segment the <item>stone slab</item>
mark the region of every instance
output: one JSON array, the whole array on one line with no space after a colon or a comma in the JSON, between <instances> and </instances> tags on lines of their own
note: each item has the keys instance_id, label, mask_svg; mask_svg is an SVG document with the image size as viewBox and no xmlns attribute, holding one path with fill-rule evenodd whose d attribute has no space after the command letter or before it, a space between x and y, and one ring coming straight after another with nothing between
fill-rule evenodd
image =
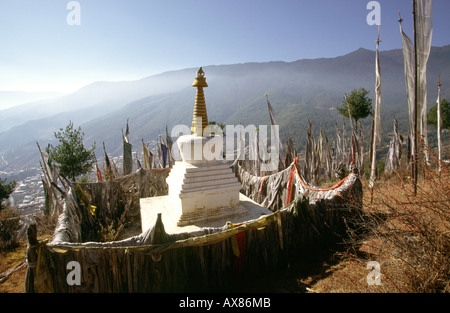
<instances>
[{"instance_id":1,"label":"stone slab","mask_svg":"<svg viewBox=\"0 0 450 313\"><path fill-rule=\"evenodd\" d=\"M144 232L154 225L158 213L162 213L162 219L166 232L170 234L177 233L188 232L198 230L204 227L222 227L229 221L233 223L239 223L259 218L263 215L267 215L272 213L271 211L261 206L241 193L239 193L239 203L238 207L229 208L225 208L225 216L210 219L206 218L189 225L180 226L178 223L180 218L168 196L153 197L140 199L141 222L142 232ZM227 214L234 211L237 214Z\"/></svg>"},{"instance_id":2,"label":"stone slab","mask_svg":"<svg viewBox=\"0 0 450 313\"><path fill-rule=\"evenodd\" d=\"M218 161L193 164L182 161L175 164L166 180L169 187L168 195L171 199L175 214L179 215L178 224L180 225L198 222L210 216L219 218L226 215L231 215L235 212L238 213L246 209L239 206L239 192L242 187L235 175L229 166L223 162Z\"/></svg>"}]
</instances>

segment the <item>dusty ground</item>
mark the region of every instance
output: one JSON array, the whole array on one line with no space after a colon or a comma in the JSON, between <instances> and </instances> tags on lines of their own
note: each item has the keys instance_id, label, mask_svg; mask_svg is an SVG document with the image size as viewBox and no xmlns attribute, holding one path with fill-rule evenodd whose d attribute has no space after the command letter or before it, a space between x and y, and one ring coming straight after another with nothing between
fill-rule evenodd
<instances>
[{"instance_id":1,"label":"dusty ground","mask_svg":"<svg viewBox=\"0 0 450 313\"><path fill-rule=\"evenodd\" d=\"M26 244L22 243L19 247L16 248L12 251L4 251L0 252L0 281L2 281L2 273L4 273L9 270L19 267L24 263L25 259ZM20 293L24 292L24 284L26 272L26 267L23 268L14 272L9 275L3 283L0 283L0 292L5 293Z\"/></svg>"},{"instance_id":2,"label":"dusty ground","mask_svg":"<svg viewBox=\"0 0 450 313\"><path fill-rule=\"evenodd\" d=\"M364 243L352 246L339 244L309 256L301 261L292 262L288 268L274 272L268 273L261 277L241 284L232 291L239 292L314 293L354 293L405 292L400 279L395 272L395 264L388 259L383 260L381 264L381 285L369 285L366 278L372 269L367 269L367 263L379 256L378 248L384 244L377 239L369 237ZM0 281L2 281L1 274L23 264L25 257L26 243L22 243L12 251L0 252ZM27 267L23 267L10 275L4 282L0 282L0 293L24 293L24 283ZM392 185L385 184L374 197L376 203L377 197L391 193ZM365 191L364 196L364 204L370 202L370 194ZM127 231L138 234L139 229L132 228ZM39 238L41 240L51 235L45 235Z\"/></svg>"},{"instance_id":3,"label":"dusty ground","mask_svg":"<svg viewBox=\"0 0 450 313\"><path fill-rule=\"evenodd\" d=\"M370 292L375 291L375 288L368 288L365 282L368 271L363 264L357 262L341 261L339 254L345 252L344 246L336 246L320 253L316 253L304 260L292 263L287 269L281 270L276 272L268 273L261 278L252 280L235 287L235 292L259 292L294 293L317 292L362 292ZM0 252L0 273L4 273L19 266L25 262L26 243L22 242L18 247L11 251L4 252ZM23 293L26 270L26 266L9 275L7 279L2 283L0 283L0 293Z\"/></svg>"},{"instance_id":4,"label":"dusty ground","mask_svg":"<svg viewBox=\"0 0 450 313\"><path fill-rule=\"evenodd\" d=\"M262 292L293 293L316 292L349 292L356 291L353 283L358 282L363 288L368 270L360 264L351 264L347 262L339 262L339 258L333 255L334 251L326 251L322 255L318 254L303 261L292 264L287 269L269 273L263 277L244 283L240 286L236 286L236 292ZM0 283L0 293L23 293L26 271L26 267L12 273L3 283ZM23 263L27 245L23 244L12 252L5 253L1 252L0 271L1 273L19 266ZM343 285L342 283L348 281L350 284ZM370 292L370 288L366 291Z\"/></svg>"}]
</instances>

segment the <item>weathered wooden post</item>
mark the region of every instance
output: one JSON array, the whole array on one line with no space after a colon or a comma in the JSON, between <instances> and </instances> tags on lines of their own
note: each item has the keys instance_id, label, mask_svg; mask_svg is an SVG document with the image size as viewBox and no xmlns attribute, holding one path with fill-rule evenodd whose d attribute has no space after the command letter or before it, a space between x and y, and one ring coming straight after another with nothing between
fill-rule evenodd
<instances>
[{"instance_id":1,"label":"weathered wooden post","mask_svg":"<svg viewBox=\"0 0 450 313\"><path fill-rule=\"evenodd\" d=\"M26 255L27 269L25 281L25 293L35 293L34 283L36 271L36 267L38 255L36 250L39 244L37 237L37 229L36 224L30 224L27 230L28 243Z\"/></svg>"}]
</instances>

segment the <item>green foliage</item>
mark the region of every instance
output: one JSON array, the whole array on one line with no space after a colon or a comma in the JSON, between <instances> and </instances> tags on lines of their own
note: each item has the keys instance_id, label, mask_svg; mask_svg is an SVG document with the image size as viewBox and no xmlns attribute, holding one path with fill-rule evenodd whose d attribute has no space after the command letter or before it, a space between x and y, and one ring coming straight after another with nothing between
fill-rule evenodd
<instances>
[{"instance_id":1,"label":"green foliage","mask_svg":"<svg viewBox=\"0 0 450 313\"><path fill-rule=\"evenodd\" d=\"M55 138L58 139L60 144L56 147L50 146L49 150L50 160L55 162L59 167L61 173L72 181L75 181L78 176L86 174L92 171L93 164L95 163L95 154L94 156L95 142L92 148L86 149L83 142L84 133L81 132L81 128L74 129L72 121L69 124L64 131L61 127L60 131L55 133Z\"/></svg>"},{"instance_id":2,"label":"green foliage","mask_svg":"<svg viewBox=\"0 0 450 313\"><path fill-rule=\"evenodd\" d=\"M222 123L217 124L217 122L215 121L209 121L209 123L207 124L212 125L216 125L220 127L221 129L225 130L226 124L221 122Z\"/></svg>"},{"instance_id":3,"label":"green foliage","mask_svg":"<svg viewBox=\"0 0 450 313\"><path fill-rule=\"evenodd\" d=\"M369 92L364 88L357 89L359 90L354 89L350 94L346 96L342 102L343 107L337 107L338 112L345 117L349 119L348 104L350 107L352 117L356 122L361 119L363 119L368 116L372 114L373 109L372 108L372 100L367 96Z\"/></svg>"},{"instance_id":4,"label":"green foliage","mask_svg":"<svg viewBox=\"0 0 450 313\"><path fill-rule=\"evenodd\" d=\"M226 124L222 123L217 124L217 122L215 121L209 121L208 124L211 128L210 129L212 135L216 134L222 136L223 136L225 132Z\"/></svg>"},{"instance_id":5,"label":"green foliage","mask_svg":"<svg viewBox=\"0 0 450 313\"><path fill-rule=\"evenodd\" d=\"M0 211L0 250L6 249L13 246L16 242L16 237L15 232L19 229L20 223L20 215L18 211L12 208L8 207Z\"/></svg>"},{"instance_id":6,"label":"green foliage","mask_svg":"<svg viewBox=\"0 0 450 313\"><path fill-rule=\"evenodd\" d=\"M441 129L449 129L450 131L450 104L446 99L442 99L441 102ZM428 112L427 117L428 124L437 127L437 103L432 107L430 108Z\"/></svg>"},{"instance_id":7,"label":"green foliage","mask_svg":"<svg viewBox=\"0 0 450 313\"><path fill-rule=\"evenodd\" d=\"M85 175L81 176L79 179L78 177L77 183L89 183L91 182L89 177Z\"/></svg>"},{"instance_id":8,"label":"green foliage","mask_svg":"<svg viewBox=\"0 0 450 313\"><path fill-rule=\"evenodd\" d=\"M119 237L121 235L122 231L125 227L126 223L126 213L124 212L120 217L118 220L112 220L108 218L107 217L105 221L106 225L105 226L101 223L99 223L99 225L100 229L98 233L100 243L101 242L105 242L116 241Z\"/></svg>"},{"instance_id":9,"label":"green foliage","mask_svg":"<svg viewBox=\"0 0 450 313\"><path fill-rule=\"evenodd\" d=\"M1 179L0 177L0 210L4 208L1 206L1 202L9 198L10 194L13 192L17 182L13 181L7 184L6 181L6 179Z\"/></svg>"}]
</instances>

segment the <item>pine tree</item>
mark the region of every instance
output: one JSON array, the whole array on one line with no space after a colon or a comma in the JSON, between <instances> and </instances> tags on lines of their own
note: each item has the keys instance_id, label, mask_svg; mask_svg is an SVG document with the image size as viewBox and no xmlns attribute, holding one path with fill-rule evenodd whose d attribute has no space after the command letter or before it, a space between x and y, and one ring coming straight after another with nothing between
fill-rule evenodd
<instances>
[{"instance_id":1,"label":"pine tree","mask_svg":"<svg viewBox=\"0 0 450 313\"><path fill-rule=\"evenodd\" d=\"M72 121L70 122L64 131L62 128L54 134L56 139L58 139L60 144L56 147L50 146L49 153L50 160L58 165L61 174L73 181L79 176L91 172L96 161L94 153L95 142L91 149L86 149L83 142L84 135L81 131L81 127L74 129Z\"/></svg>"},{"instance_id":2,"label":"pine tree","mask_svg":"<svg viewBox=\"0 0 450 313\"><path fill-rule=\"evenodd\" d=\"M369 92L364 87L359 89L354 89L350 94L346 96L342 102L343 107L337 107L338 112L345 117L349 118L348 106L350 106L351 113L352 117L355 122L355 125L358 125L358 120L363 119L368 116L372 114L373 109L372 108L372 100L367 96Z\"/></svg>"},{"instance_id":3,"label":"pine tree","mask_svg":"<svg viewBox=\"0 0 450 313\"><path fill-rule=\"evenodd\" d=\"M446 99L442 99L441 102L441 129L449 129L450 131L450 103ZM437 104L434 105L434 106L429 109L427 117L428 124L437 127Z\"/></svg>"},{"instance_id":4,"label":"pine tree","mask_svg":"<svg viewBox=\"0 0 450 313\"><path fill-rule=\"evenodd\" d=\"M6 184L6 179L1 179L0 177L0 210L4 208L2 207L1 203L5 200L7 200L12 192L13 192L16 185L16 182L14 181L7 183Z\"/></svg>"}]
</instances>

